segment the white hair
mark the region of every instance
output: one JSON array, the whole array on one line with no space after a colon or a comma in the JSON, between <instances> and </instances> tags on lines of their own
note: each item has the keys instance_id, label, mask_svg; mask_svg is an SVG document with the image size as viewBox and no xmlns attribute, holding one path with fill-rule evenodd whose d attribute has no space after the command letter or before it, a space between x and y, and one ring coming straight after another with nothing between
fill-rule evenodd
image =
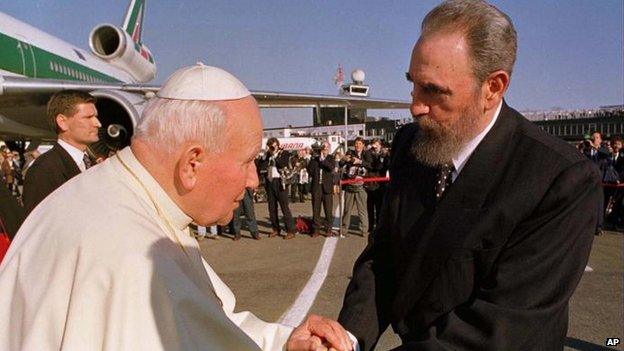
<instances>
[{"instance_id":1,"label":"white hair","mask_svg":"<svg viewBox=\"0 0 624 351\"><path fill-rule=\"evenodd\" d=\"M220 153L224 151L228 140L227 120L225 112L213 102L207 101L165 99L153 97L145 108L137 125L132 140L140 139L156 149L170 154L174 152L183 144L190 141L200 142L209 152Z\"/></svg>"}]
</instances>

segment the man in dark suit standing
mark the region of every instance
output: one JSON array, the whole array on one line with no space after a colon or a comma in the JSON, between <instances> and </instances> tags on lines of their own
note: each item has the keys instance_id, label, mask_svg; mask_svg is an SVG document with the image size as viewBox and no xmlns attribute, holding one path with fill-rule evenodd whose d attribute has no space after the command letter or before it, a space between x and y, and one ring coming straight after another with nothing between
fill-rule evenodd
<instances>
[{"instance_id":1,"label":"man in dark suit standing","mask_svg":"<svg viewBox=\"0 0 624 351\"><path fill-rule=\"evenodd\" d=\"M322 231L328 237L333 236L332 229L334 217L333 212L334 173L335 163L334 156L330 154L330 144L325 141L318 155L314 155L310 161L307 168L311 178L312 200L314 229L312 237L316 237L320 235ZM321 221L321 205L324 207L325 219Z\"/></svg>"},{"instance_id":2,"label":"man in dark suit standing","mask_svg":"<svg viewBox=\"0 0 624 351\"><path fill-rule=\"evenodd\" d=\"M516 32L508 16L484 1L446 1L434 9L423 20L421 35L414 48L407 77L413 84L411 111L415 122L403 127L395 136L390 165L391 182L384 203L376 236L356 262L338 322L357 337L362 350L371 350L389 324L402 339L401 350L562 350L567 330L569 301L586 266L597 222L596 204L602 201L599 174L590 161L564 142L543 132L506 104L503 99L510 82L517 46Z\"/></svg>"},{"instance_id":3,"label":"man in dark suit standing","mask_svg":"<svg viewBox=\"0 0 624 351\"><path fill-rule=\"evenodd\" d=\"M47 105L47 115L58 136L57 143L47 152L36 159L30 167L25 177L23 200L26 213L30 213L43 199L71 178L90 167L92 163L86 151L88 145L98 141L98 131L101 125L97 117L97 110L95 106L95 98L86 92L67 90L53 94Z\"/></svg>"},{"instance_id":4,"label":"man in dark suit standing","mask_svg":"<svg viewBox=\"0 0 624 351\"><path fill-rule=\"evenodd\" d=\"M369 182L364 185L367 193L367 210L369 226L369 231L373 233L377 224L386 187L386 182ZM383 152L380 139L375 138L371 141L370 146L369 153L371 157L371 163L370 170L368 173L368 177L385 177L388 167L389 159Z\"/></svg>"}]
</instances>

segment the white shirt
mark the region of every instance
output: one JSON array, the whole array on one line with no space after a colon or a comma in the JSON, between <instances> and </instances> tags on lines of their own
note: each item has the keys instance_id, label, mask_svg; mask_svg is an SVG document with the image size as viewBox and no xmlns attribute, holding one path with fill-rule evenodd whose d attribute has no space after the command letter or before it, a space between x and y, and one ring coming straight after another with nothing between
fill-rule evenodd
<instances>
[{"instance_id":1,"label":"white shirt","mask_svg":"<svg viewBox=\"0 0 624 351\"><path fill-rule=\"evenodd\" d=\"M71 157L75 162L79 168L82 173L86 170L86 166L83 159L85 152L68 143L61 139L58 139L57 142L60 146L68 152Z\"/></svg>"},{"instance_id":2,"label":"white shirt","mask_svg":"<svg viewBox=\"0 0 624 351\"><path fill-rule=\"evenodd\" d=\"M465 145L460 151L457 156L452 159L455 170L452 175L452 181L454 182L470 157L474 151L477 147L482 141L498 119L502 105L502 100L496 110L494 116L490 122L483 131Z\"/></svg>"}]
</instances>

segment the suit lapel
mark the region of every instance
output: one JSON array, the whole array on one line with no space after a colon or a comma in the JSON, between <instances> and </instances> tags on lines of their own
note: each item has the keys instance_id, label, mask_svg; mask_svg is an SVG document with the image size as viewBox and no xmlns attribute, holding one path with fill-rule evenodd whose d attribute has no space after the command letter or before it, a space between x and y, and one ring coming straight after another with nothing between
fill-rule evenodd
<instances>
[{"instance_id":1,"label":"suit lapel","mask_svg":"<svg viewBox=\"0 0 624 351\"><path fill-rule=\"evenodd\" d=\"M516 120L510 116L510 108L504 102L499 117L495 124L475 150L465 165L455 182L448 188L432 213L431 220L419 238L413 238L417 242L398 287L394 308L394 314L400 318L408 313L421 296L433 278L439 274L441 268L450 256L452 247L461 247L476 223L486 198L504 170L502 166L508 157L509 150L504 147L511 139L516 127ZM405 205L420 207L413 199ZM411 227L405 235L416 232L418 229ZM431 198L433 198L433 185L431 187Z\"/></svg>"},{"instance_id":2,"label":"suit lapel","mask_svg":"<svg viewBox=\"0 0 624 351\"><path fill-rule=\"evenodd\" d=\"M56 143L51 151L55 151L62 163L61 171L65 179L67 180L81 173L80 169L76 163L70 155L63 147Z\"/></svg>"}]
</instances>

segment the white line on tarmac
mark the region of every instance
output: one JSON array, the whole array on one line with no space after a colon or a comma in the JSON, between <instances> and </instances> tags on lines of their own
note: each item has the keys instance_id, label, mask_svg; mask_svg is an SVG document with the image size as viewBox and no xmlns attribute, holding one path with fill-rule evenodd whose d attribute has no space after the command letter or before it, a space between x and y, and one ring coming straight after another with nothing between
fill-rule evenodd
<instances>
[{"instance_id":1,"label":"white line on tarmac","mask_svg":"<svg viewBox=\"0 0 624 351\"><path fill-rule=\"evenodd\" d=\"M308 313L327 275L336 247L338 240L335 236L325 239L322 250L314 270L309 280L293 304L279 319L279 323L294 327L299 326Z\"/></svg>"},{"instance_id":2,"label":"white line on tarmac","mask_svg":"<svg viewBox=\"0 0 624 351\"><path fill-rule=\"evenodd\" d=\"M593 268L587 265L585 268L585 272L592 272L594 271Z\"/></svg>"}]
</instances>

